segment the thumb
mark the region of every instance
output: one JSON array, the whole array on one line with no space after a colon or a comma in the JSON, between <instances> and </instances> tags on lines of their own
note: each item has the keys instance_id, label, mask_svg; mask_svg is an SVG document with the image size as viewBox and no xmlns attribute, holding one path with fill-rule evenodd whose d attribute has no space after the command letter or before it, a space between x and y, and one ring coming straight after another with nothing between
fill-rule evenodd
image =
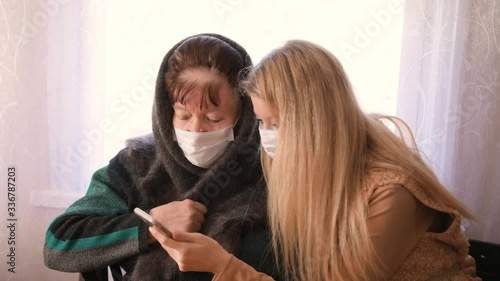
<instances>
[{"instance_id":1,"label":"thumb","mask_svg":"<svg viewBox=\"0 0 500 281\"><path fill-rule=\"evenodd\" d=\"M202 236L202 234L198 233L180 232L174 232L173 235L173 239L176 241L183 242L194 243L198 241L199 240L199 236Z\"/></svg>"},{"instance_id":2,"label":"thumb","mask_svg":"<svg viewBox=\"0 0 500 281\"><path fill-rule=\"evenodd\" d=\"M155 237L157 241L163 245L171 247L174 245L170 245L175 242L174 240L168 237L162 233L154 227L150 227L148 228L151 234Z\"/></svg>"}]
</instances>

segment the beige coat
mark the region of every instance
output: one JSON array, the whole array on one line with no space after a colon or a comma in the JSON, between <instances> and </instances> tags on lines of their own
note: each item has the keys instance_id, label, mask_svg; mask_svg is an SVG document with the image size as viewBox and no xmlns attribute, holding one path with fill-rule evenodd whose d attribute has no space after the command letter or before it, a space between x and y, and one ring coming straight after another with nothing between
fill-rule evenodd
<instances>
[{"instance_id":1,"label":"beige coat","mask_svg":"<svg viewBox=\"0 0 500 281\"><path fill-rule=\"evenodd\" d=\"M386 266L385 270L390 280L404 281L435 280L474 280L471 276L467 276L458 271L458 263L464 259L468 251L468 240L460 230L461 216L457 211L446 206L442 206L432 201L413 180L402 174L391 171L369 171L363 185L363 189L368 210L368 216L367 221L370 233L376 252ZM214 277L213 281L258 281L274 280L270 277L256 271L251 267L236 258L232 257L222 273ZM444 229L437 231L432 231L435 221L448 218Z\"/></svg>"}]
</instances>

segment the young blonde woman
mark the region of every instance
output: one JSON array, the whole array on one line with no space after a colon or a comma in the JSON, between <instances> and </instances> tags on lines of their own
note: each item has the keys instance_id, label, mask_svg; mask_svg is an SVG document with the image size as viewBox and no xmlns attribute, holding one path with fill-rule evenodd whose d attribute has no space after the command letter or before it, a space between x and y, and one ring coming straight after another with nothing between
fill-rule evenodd
<instances>
[{"instance_id":1,"label":"young blonde woman","mask_svg":"<svg viewBox=\"0 0 500 281\"><path fill-rule=\"evenodd\" d=\"M280 250L283 269L291 280L475 280L473 275L460 270L460 263L467 257L468 241L460 230L461 218L474 219L473 214L441 185L431 170L427 167L416 149L388 129L381 119L392 121L401 136L408 128L396 118L366 115L361 111L344 70L338 60L324 48L306 41L290 41L282 47L275 50L252 70L246 83L256 115L261 121L261 140L264 150L262 159L269 190L268 209L275 248ZM152 233L178 264L181 271L208 271L215 274L214 280L272 280L229 254L215 241L196 233L174 233L174 240L163 237L151 228Z\"/></svg>"}]
</instances>

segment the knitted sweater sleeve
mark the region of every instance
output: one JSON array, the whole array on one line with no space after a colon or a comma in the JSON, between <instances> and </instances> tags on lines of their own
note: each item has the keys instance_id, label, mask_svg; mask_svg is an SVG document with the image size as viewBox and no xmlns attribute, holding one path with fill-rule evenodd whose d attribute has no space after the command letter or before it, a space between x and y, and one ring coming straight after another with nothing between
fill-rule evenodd
<instances>
[{"instance_id":1,"label":"knitted sweater sleeve","mask_svg":"<svg viewBox=\"0 0 500 281\"><path fill-rule=\"evenodd\" d=\"M69 272L78 272L93 271L116 263L146 250L148 246L147 241L147 226L128 210L127 202L113 187L107 171L107 166L94 173L87 194L73 204L61 215L54 220L48 228L43 252L45 265L52 269Z\"/></svg>"}]
</instances>

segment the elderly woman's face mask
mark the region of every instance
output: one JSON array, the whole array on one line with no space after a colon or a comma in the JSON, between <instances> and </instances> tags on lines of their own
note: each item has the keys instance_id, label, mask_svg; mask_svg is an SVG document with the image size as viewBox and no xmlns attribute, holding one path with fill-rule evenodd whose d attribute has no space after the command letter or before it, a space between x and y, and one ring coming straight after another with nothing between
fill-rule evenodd
<instances>
[{"instance_id":1,"label":"elderly woman's face mask","mask_svg":"<svg viewBox=\"0 0 500 281\"><path fill-rule=\"evenodd\" d=\"M174 105L174 110L173 125L175 129L175 136L178 143L187 159L193 164L200 167L207 168L211 166L222 155L230 141L234 141L233 127L237 119L238 113L237 104L233 96L231 88L226 79L222 79L207 71L200 70L198 71L190 71L185 75L190 75L188 79L219 79L220 85L218 95L218 105L214 105L208 99L203 100L203 96L200 89L195 88L188 95L185 100L184 105L177 101Z\"/></svg>"},{"instance_id":2,"label":"elderly woman's face mask","mask_svg":"<svg viewBox=\"0 0 500 281\"><path fill-rule=\"evenodd\" d=\"M230 126L224 129L210 132L191 132L175 129L176 138L179 145L183 151L186 158L194 165L204 168L208 168L216 162L220 155L222 155L230 141L234 140L233 126Z\"/></svg>"}]
</instances>

